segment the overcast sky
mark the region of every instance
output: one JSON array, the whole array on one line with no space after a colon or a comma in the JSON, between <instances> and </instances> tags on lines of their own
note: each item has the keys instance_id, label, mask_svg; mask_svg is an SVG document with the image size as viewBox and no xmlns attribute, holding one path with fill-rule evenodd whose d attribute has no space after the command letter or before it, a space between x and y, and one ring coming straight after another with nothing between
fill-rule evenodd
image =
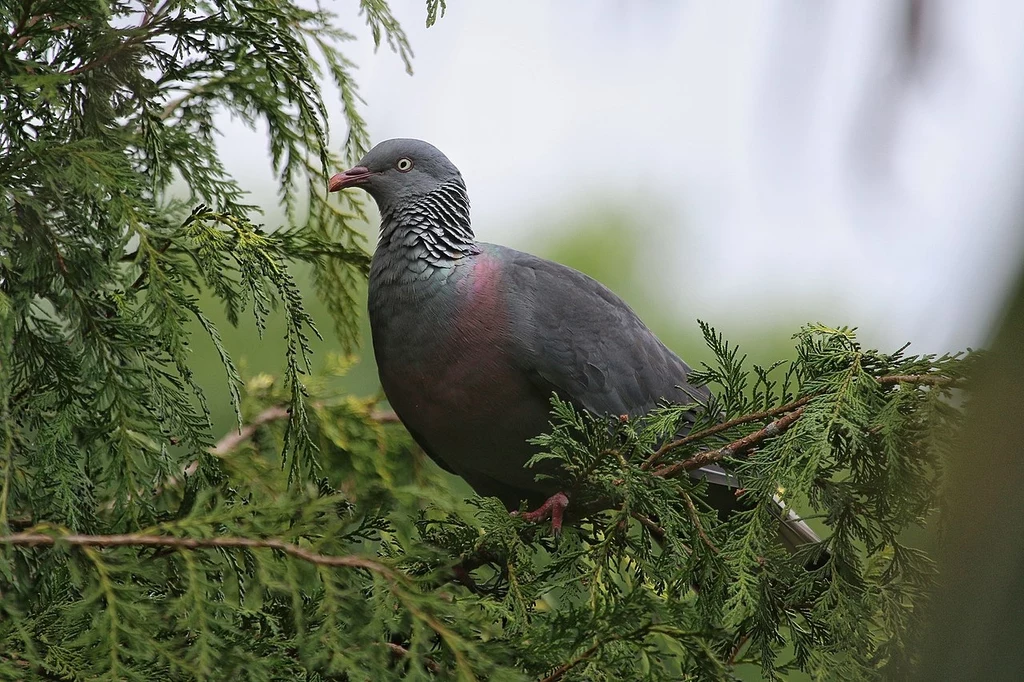
<instances>
[{"instance_id":1,"label":"overcast sky","mask_svg":"<svg viewBox=\"0 0 1024 682\"><path fill-rule=\"evenodd\" d=\"M526 249L572 207L615 200L649 209L637 213L656 286L681 318L730 319L752 315L862 326L875 342L894 346L910 339L921 352L981 344L1024 252L1020 215L1024 202L1024 2L922 0L919 21L909 24L906 4L892 0L849 2L667 2L635 0L491 1L449 0L447 16L426 30L421 0L392 1L415 50L413 77L387 48L376 51L348 3L333 3L359 40L349 46L374 141L414 136L433 142L460 167L469 187L478 238ZM262 148L238 126L225 127L227 157L244 177L262 162ZM674 295L685 280L686 297Z\"/></svg>"}]
</instances>

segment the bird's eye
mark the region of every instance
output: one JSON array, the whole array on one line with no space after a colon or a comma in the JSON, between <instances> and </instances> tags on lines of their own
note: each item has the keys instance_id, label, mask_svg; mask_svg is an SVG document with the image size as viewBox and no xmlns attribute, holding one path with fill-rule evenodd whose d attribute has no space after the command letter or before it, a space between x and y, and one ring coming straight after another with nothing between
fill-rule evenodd
<instances>
[{"instance_id":1,"label":"bird's eye","mask_svg":"<svg viewBox=\"0 0 1024 682\"><path fill-rule=\"evenodd\" d=\"M413 163L411 159L403 157L397 161L396 166L397 170L401 172L407 172L412 169Z\"/></svg>"}]
</instances>

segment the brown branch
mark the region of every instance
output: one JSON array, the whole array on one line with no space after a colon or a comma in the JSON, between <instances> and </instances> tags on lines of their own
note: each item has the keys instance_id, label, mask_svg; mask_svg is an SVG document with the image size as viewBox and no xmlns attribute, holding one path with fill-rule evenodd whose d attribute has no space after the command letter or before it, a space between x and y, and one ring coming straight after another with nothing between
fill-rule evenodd
<instances>
[{"instance_id":1,"label":"brown branch","mask_svg":"<svg viewBox=\"0 0 1024 682\"><path fill-rule=\"evenodd\" d=\"M933 374L907 374L903 375L888 375L875 378L879 383L885 385L904 383L908 383L939 386L949 385L958 382L957 378Z\"/></svg>"},{"instance_id":2,"label":"brown branch","mask_svg":"<svg viewBox=\"0 0 1024 682\"><path fill-rule=\"evenodd\" d=\"M56 536L39 533L25 532L0 537L0 544L22 546L54 546L63 544L86 547L155 547L185 550L224 548L276 549L298 559L321 566L364 568L394 581L398 575L393 569L375 560L353 555L324 555L277 538L258 539L233 536L220 536L209 538L192 538L134 533L107 535L72 534Z\"/></svg>"},{"instance_id":3,"label":"brown branch","mask_svg":"<svg viewBox=\"0 0 1024 682\"><path fill-rule=\"evenodd\" d=\"M571 661L561 665L557 668L548 676L540 680L540 682L556 682L562 679L566 673L587 660L595 654L605 643L600 641L593 645L576 658Z\"/></svg>"},{"instance_id":4,"label":"brown branch","mask_svg":"<svg viewBox=\"0 0 1024 682\"><path fill-rule=\"evenodd\" d=\"M39 15L33 15L22 19L15 27L13 31L10 35L10 38L15 39L13 45L16 51L19 50L31 40L31 36L23 34L24 31L33 27L38 22L47 16L47 14L41 14Z\"/></svg>"},{"instance_id":5,"label":"brown branch","mask_svg":"<svg viewBox=\"0 0 1024 682\"><path fill-rule=\"evenodd\" d=\"M280 406L271 406L259 414L249 423L238 430L232 431L221 438L208 452L212 455L219 457L225 456L246 441L253 437L260 426L268 422L286 418L290 416L290 412L287 408ZM199 468L199 459L190 462L182 468L181 475L186 476L192 476ZM179 477L171 475L165 480L162 486L157 488L156 492L160 492L163 487L171 487L177 485Z\"/></svg>"},{"instance_id":6,"label":"brown branch","mask_svg":"<svg viewBox=\"0 0 1024 682\"><path fill-rule=\"evenodd\" d=\"M750 633L745 633L740 638L732 650L727 661L727 667L734 667L737 659L743 648L750 638L751 637Z\"/></svg>"},{"instance_id":7,"label":"brown branch","mask_svg":"<svg viewBox=\"0 0 1024 682\"><path fill-rule=\"evenodd\" d=\"M291 411L285 407L276 405L267 408L239 430L232 431L223 436L209 451L212 455L219 457L225 456L254 436L257 430L266 423L288 418ZM374 411L370 416L371 420L380 423L400 422L394 412L388 411ZM199 466L199 460L193 460L181 470L183 475L190 476L195 473ZM173 476L165 482L168 487L177 483L177 478Z\"/></svg>"},{"instance_id":8,"label":"brown branch","mask_svg":"<svg viewBox=\"0 0 1024 682\"><path fill-rule=\"evenodd\" d=\"M232 431L221 438L208 452L213 455L219 457L225 456L246 441L253 437L260 426L268 422L286 418L290 416L290 410L281 406L271 406L259 414L250 422L238 430ZM196 472L199 466L199 460L195 459L182 468L182 475L191 476ZM164 486L171 487L178 483L178 476L170 476L164 481Z\"/></svg>"},{"instance_id":9,"label":"brown branch","mask_svg":"<svg viewBox=\"0 0 1024 682\"><path fill-rule=\"evenodd\" d=\"M706 533L700 521L696 508L688 494L683 493L683 498L687 507L690 518L696 529L699 536L708 548L715 554L720 554L719 548L714 544Z\"/></svg>"},{"instance_id":10,"label":"brown branch","mask_svg":"<svg viewBox=\"0 0 1024 682\"><path fill-rule=\"evenodd\" d=\"M747 452L769 438L779 435L787 430L801 417L810 401L816 393L800 397L784 405L761 412L740 417L727 421L663 446L658 453L663 454L671 449L721 432L735 426L784 413L788 413L759 430L732 442L722 448L700 452L686 460L660 467L652 473L657 476L667 478ZM902 383L914 383L932 385L948 385L957 383L959 379L929 374L908 374L875 377L880 384L891 385ZM572 517L581 518L617 507L610 498L602 498L584 506L570 510ZM485 558L474 552L463 556L458 565L466 571L500 558L489 555ZM656 537L664 537L664 530L648 517L636 512L630 512L631 516L647 528ZM694 523L702 540L716 553L720 552L700 525L698 516ZM691 500L687 499L691 521L695 519ZM546 678L556 680L569 669L565 669L557 676ZM616 485L622 485L623 479L615 480ZM612 450L600 454L618 454Z\"/></svg>"},{"instance_id":11,"label":"brown branch","mask_svg":"<svg viewBox=\"0 0 1024 682\"><path fill-rule=\"evenodd\" d=\"M216 456L224 456L252 437L260 426L269 422L285 419L290 416L290 412L286 407L276 405L267 408L239 430L230 432L221 438L209 452ZM373 410L369 416L370 420L379 423L401 423L394 411L380 410Z\"/></svg>"},{"instance_id":12,"label":"brown branch","mask_svg":"<svg viewBox=\"0 0 1024 682\"><path fill-rule=\"evenodd\" d=\"M648 470L667 453L692 442L701 440L708 437L742 424L774 417L805 405L811 399L812 395L807 395L791 402L765 411L742 416L715 425L696 433L692 433L682 438L670 442L663 445L650 456L641 466L641 470Z\"/></svg>"},{"instance_id":13,"label":"brown branch","mask_svg":"<svg viewBox=\"0 0 1024 682\"><path fill-rule=\"evenodd\" d=\"M230 432L221 438L209 452L217 457L226 455L251 438L262 425L268 422L284 419L290 417L290 412L287 408L280 406L271 406L260 413L251 421L240 429Z\"/></svg>"},{"instance_id":14,"label":"brown branch","mask_svg":"<svg viewBox=\"0 0 1024 682\"><path fill-rule=\"evenodd\" d=\"M146 40L159 34L163 27L154 24L173 6L173 0L165 0L156 10L150 11L151 5L147 6L142 18L136 28L131 30L143 32L131 36L119 43L111 49L93 60L82 64L66 72L65 75L73 76L103 66L115 56L126 48L146 41Z\"/></svg>"},{"instance_id":15,"label":"brown branch","mask_svg":"<svg viewBox=\"0 0 1024 682\"><path fill-rule=\"evenodd\" d=\"M47 27L49 31L53 33L66 30L79 28L81 24L77 22L65 22L67 23L57 24ZM14 43L14 47L19 50L25 46L33 37L29 35L23 35Z\"/></svg>"},{"instance_id":16,"label":"brown branch","mask_svg":"<svg viewBox=\"0 0 1024 682\"><path fill-rule=\"evenodd\" d=\"M663 529L647 516L638 512L633 511L629 514L646 527L657 540L664 540L665 532Z\"/></svg>"},{"instance_id":17,"label":"brown branch","mask_svg":"<svg viewBox=\"0 0 1024 682\"><path fill-rule=\"evenodd\" d=\"M209 450L210 454L219 457L225 456L245 442L252 438L260 427L266 423L288 418L290 414L289 409L283 406L274 405L267 408L260 413L251 421L238 430L231 431L225 435ZM398 423L399 419L395 413L391 411L376 410L369 415L371 420L380 423ZM189 476L195 473L199 466L199 460L193 460L182 469L182 475ZM164 486L174 486L177 482L177 476L171 476L165 481Z\"/></svg>"},{"instance_id":18,"label":"brown branch","mask_svg":"<svg viewBox=\"0 0 1024 682\"><path fill-rule=\"evenodd\" d=\"M405 658L410 656L409 650L401 645L389 642L385 644L395 656L399 658ZM440 673L441 669L438 663L432 659L425 657L422 659L426 668L432 673L436 674Z\"/></svg>"},{"instance_id":19,"label":"brown branch","mask_svg":"<svg viewBox=\"0 0 1024 682\"><path fill-rule=\"evenodd\" d=\"M748 451L768 438L781 434L795 423L804 412L806 406L801 406L792 412L761 429L735 441L722 448L700 452L690 458L670 465L664 466L654 471L654 475L665 478L670 478L684 471L690 471Z\"/></svg>"},{"instance_id":20,"label":"brown branch","mask_svg":"<svg viewBox=\"0 0 1024 682\"><path fill-rule=\"evenodd\" d=\"M171 117L180 107L193 98L210 94L216 85L226 81L231 74L231 72L222 76L218 77L199 84L183 93L183 94L167 103L158 115L159 120L165 120Z\"/></svg>"},{"instance_id":21,"label":"brown branch","mask_svg":"<svg viewBox=\"0 0 1024 682\"><path fill-rule=\"evenodd\" d=\"M675 449L746 423L775 417L806 405L817 393L803 396L789 403L767 410L738 417L715 425L703 430L664 444L649 457L641 466L641 470L648 470L666 454ZM904 374L902 375L887 375L875 378L881 385L888 385L906 383L940 386L956 383L957 379L945 376L932 374Z\"/></svg>"},{"instance_id":22,"label":"brown branch","mask_svg":"<svg viewBox=\"0 0 1024 682\"><path fill-rule=\"evenodd\" d=\"M774 417L786 413L791 414L770 424L763 429L738 440L721 449L700 453L680 464L688 464L684 469L691 470L719 460L731 454L726 451L732 450L734 454L748 450L768 437L776 435L790 426L798 419L804 407L818 392L801 397L789 403L764 411L735 418L662 445L640 466L641 470L648 470L667 453L680 447L722 432L739 425ZM907 383L923 385L942 386L953 384L958 380L951 377L932 374L905 374L901 375L887 375L875 378L880 385L889 385ZM656 470L654 474L660 476L673 475L679 471L676 464ZM754 437L752 442L745 442ZM670 474L662 473L671 470Z\"/></svg>"},{"instance_id":23,"label":"brown branch","mask_svg":"<svg viewBox=\"0 0 1024 682\"><path fill-rule=\"evenodd\" d=\"M373 410L370 415L371 420L378 423L401 423L400 419L394 411L388 410Z\"/></svg>"},{"instance_id":24,"label":"brown branch","mask_svg":"<svg viewBox=\"0 0 1024 682\"><path fill-rule=\"evenodd\" d=\"M234 536L220 536L209 538L186 538L171 536L139 534L101 535L69 534L56 536L39 533L26 532L0 536L0 545L27 546L47 546L68 545L82 547L154 547L178 550L219 549L275 549L295 558L318 566L360 568L371 572L383 578L399 593L403 589L400 584L407 577L383 563L366 557L353 555L325 555L277 538L258 539ZM465 657L452 644L453 634L437 619L404 598L404 605L417 617L423 620L449 645L458 662ZM431 669L428 658L424 664Z\"/></svg>"},{"instance_id":25,"label":"brown branch","mask_svg":"<svg viewBox=\"0 0 1024 682\"><path fill-rule=\"evenodd\" d=\"M118 45L104 53L92 61L86 62L63 73L69 76L74 76L100 67L104 65L120 52L129 47L144 42L155 35L157 31L147 31L138 35L132 36L121 42Z\"/></svg>"},{"instance_id":26,"label":"brown branch","mask_svg":"<svg viewBox=\"0 0 1024 682\"><path fill-rule=\"evenodd\" d=\"M186 102L193 97L197 96L199 93L194 91L190 91L185 94L168 102L157 116L161 121L168 119L179 108Z\"/></svg>"}]
</instances>

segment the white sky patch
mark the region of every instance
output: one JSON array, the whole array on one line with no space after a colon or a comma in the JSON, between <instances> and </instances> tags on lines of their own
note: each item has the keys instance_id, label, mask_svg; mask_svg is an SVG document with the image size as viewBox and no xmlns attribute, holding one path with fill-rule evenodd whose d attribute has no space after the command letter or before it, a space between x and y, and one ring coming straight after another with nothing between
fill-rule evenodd
<instances>
[{"instance_id":1,"label":"white sky patch","mask_svg":"<svg viewBox=\"0 0 1024 682\"><path fill-rule=\"evenodd\" d=\"M872 342L890 347L912 339L918 352L981 344L1018 267L1024 243L1021 221L1024 151L1024 2L927 1L922 41L927 62L907 78L899 50L904 18L902 4L888 0L854 3L674 3L616 0L485 2L450 0L447 16L427 31L421 0L392 2L416 52L413 77L386 47L375 53L366 31L350 47L373 138L418 137L436 144L461 168L469 186L478 238L526 248L541 228L536 215L560 215L559 204L618 196L625 202L656 197L662 224L652 231L652 275L663 277L666 296L682 318L734 319L755 316L861 324ZM269 208L275 200L269 173L257 171L267 157L259 138L225 117L223 130L228 166L256 189L258 201ZM674 295L672 261L684 261L688 294L684 301ZM358 26L359 18L343 13L346 28Z\"/></svg>"}]
</instances>

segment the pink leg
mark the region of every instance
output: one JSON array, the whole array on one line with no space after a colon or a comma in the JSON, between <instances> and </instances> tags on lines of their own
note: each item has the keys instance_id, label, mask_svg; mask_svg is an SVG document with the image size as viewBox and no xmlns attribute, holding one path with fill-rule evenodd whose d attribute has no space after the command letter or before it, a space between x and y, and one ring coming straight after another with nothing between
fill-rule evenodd
<instances>
[{"instance_id":1,"label":"pink leg","mask_svg":"<svg viewBox=\"0 0 1024 682\"><path fill-rule=\"evenodd\" d=\"M523 519L531 523L537 523L546 520L550 518L553 532L556 535L560 533L563 521L564 511L569 504L569 500L566 494L562 492L558 492L545 501L540 507L533 511L522 514Z\"/></svg>"}]
</instances>

